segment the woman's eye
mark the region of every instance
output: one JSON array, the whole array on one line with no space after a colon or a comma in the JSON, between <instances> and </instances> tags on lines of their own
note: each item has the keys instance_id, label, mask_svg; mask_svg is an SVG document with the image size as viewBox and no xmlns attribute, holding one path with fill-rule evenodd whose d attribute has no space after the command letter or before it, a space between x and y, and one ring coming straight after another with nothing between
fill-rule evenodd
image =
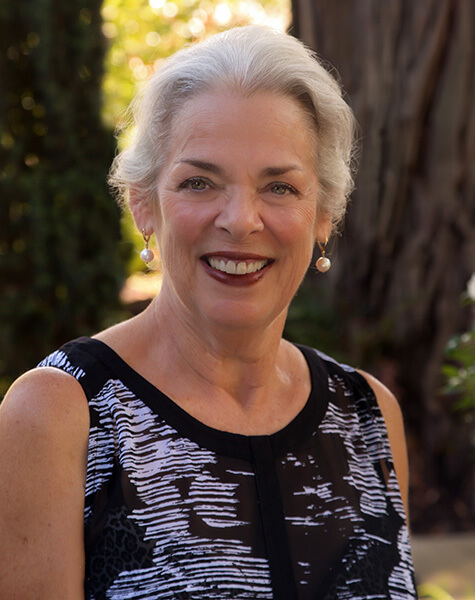
<instances>
[{"instance_id":1,"label":"woman's eye","mask_svg":"<svg viewBox=\"0 0 475 600\"><path fill-rule=\"evenodd\" d=\"M295 194L298 192L291 185L283 183L275 183L270 186L270 189L273 193L277 195Z\"/></svg>"},{"instance_id":2,"label":"woman's eye","mask_svg":"<svg viewBox=\"0 0 475 600\"><path fill-rule=\"evenodd\" d=\"M209 184L201 178L192 178L187 180L180 185L180 188L200 192L207 190L209 188Z\"/></svg>"}]
</instances>

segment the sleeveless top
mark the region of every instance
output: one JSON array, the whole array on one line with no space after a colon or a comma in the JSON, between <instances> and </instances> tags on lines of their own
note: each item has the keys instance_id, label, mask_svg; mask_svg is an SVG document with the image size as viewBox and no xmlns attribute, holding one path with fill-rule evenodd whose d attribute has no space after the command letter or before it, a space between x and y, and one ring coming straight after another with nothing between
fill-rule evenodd
<instances>
[{"instance_id":1,"label":"sleeveless top","mask_svg":"<svg viewBox=\"0 0 475 600\"><path fill-rule=\"evenodd\" d=\"M271 435L246 436L213 429L196 420L126 364L110 347L97 340L83 338L70 342L39 364L56 367L74 376L82 386L91 409L84 519L86 563L85 600L122 599L178 600L245 599L304 600L417 599L407 526L384 421L371 387L359 373L312 349L299 346L310 368L312 389L305 407L285 428Z\"/></svg>"}]
</instances>

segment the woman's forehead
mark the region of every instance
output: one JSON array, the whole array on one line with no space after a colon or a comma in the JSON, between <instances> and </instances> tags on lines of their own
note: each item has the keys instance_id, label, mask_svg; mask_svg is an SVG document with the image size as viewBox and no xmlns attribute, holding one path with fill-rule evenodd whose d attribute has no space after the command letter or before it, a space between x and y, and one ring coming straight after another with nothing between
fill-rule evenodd
<instances>
[{"instance_id":1,"label":"woman's forehead","mask_svg":"<svg viewBox=\"0 0 475 600\"><path fill-rule=\"evenodd\" d=\"M269 92L261 92L245 97L227 92L202 94L188 101L177 116L171 129L170 148L170 158L172 162L181 161L186 154L188 159L205 160L202 155L208 152L225 155L227 151L237 152L240 148L244 151L251 147L257 155L260 151L264 151L279 162L291 163L297 161L306 161L313 153L313 136L308 124L308 117L297 101L291 98Z\"/></svg>"}]
</instances>

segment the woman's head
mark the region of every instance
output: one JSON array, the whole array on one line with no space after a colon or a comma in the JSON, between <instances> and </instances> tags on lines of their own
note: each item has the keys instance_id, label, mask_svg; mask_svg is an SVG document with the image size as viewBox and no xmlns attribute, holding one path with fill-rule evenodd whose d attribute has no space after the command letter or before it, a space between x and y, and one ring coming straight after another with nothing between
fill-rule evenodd
<instances>
[{"instance_id":1,"label":"woman's head","mask_svg":"<svg viewBox=\"0 0 475 600\"><path fill-rule=\"evenodd\" d=\"M247 97L262 91L290 97L299 103L309 121L309 130L313 129L315 169L320 183L319 210L329 217L334 225L339 223L345 211L347 198L353 187L351 166L355 124L352 112L343 99L339 85L318 61L315 56L293 37L262 26L248 26L227 31L184 49L167 59L146 85L142 93L134 103L134 116L135 132L133 142L115 159L110 179L124 197L131 188L140 202L152 203L157 200L157 182L160 170L166 159L173 133L173 126L187 102L199 95L222 91Z\"/></svg>"}]
</instances>

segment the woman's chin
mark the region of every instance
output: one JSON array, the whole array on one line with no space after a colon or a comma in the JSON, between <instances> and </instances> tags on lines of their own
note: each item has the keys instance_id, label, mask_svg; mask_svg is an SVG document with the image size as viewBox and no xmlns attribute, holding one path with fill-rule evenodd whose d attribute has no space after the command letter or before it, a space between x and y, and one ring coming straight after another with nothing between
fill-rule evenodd
<instances>
[{"instance_id":1,"label":"woman's chin","mask_svg":"<svg viewBox=\"0 0 475 600\"><path fill-rule=\"evenodd\" d=\"M287 310L282 311L266 309L261 303L253 303L249 301L223 300L214 303L206 308L202 313L204 320L210 327L243 333L265 329L277 321L281 315L284 322Z\"/></svg>"}]
</instances>

